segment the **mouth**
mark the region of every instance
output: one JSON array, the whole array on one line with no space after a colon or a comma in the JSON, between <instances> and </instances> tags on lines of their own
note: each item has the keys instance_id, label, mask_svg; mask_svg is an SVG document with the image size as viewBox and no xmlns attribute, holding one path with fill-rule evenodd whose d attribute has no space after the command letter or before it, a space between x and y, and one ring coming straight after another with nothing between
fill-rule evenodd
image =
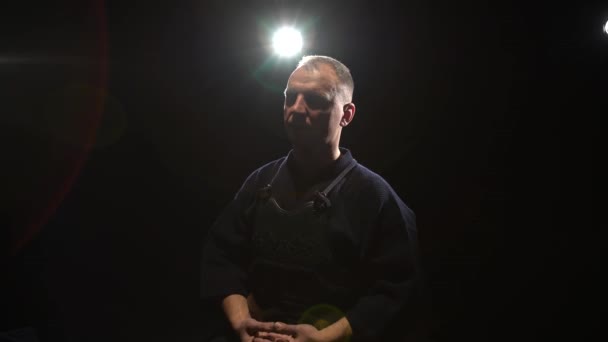
<instances>
[{"instance_id":1,"label":"mouth","mask_svg":"<svg viewBox=\"0 0 608 342\"><path fill-rule=\"evenodd\" d=\"M304 128L309 126L308 121L307 123L306 117L291 117L290 121L289 119L288 121L288 125L295 128Z\"/></svg>"}]
</instances>

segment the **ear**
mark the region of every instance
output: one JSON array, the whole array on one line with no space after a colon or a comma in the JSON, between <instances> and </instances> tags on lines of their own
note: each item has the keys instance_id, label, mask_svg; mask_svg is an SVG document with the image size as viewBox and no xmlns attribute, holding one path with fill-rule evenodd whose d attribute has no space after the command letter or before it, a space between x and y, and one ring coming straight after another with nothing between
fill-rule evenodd
<instances>
[{"instance_id":1,"label":"ear","mask_svg":"<svg viewBox=\"0 0 608 342\"><path fill-rule=\"evenodd\" d=\"M353 119L355 114L356 108L356 107L354 103L348 103L343 106L343 113L342 118L340 122L340 126L344 127L348 125Z\"/></svg>"}]
</instances>

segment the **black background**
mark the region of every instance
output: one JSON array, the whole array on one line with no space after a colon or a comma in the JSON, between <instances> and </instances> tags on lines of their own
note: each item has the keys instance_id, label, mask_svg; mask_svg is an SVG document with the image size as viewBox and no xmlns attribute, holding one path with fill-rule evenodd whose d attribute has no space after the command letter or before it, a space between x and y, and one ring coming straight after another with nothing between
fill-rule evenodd
<instances>
[{"instance_id":1,"label":"black background","mask_svg":"<svg viewBox=\"0 0 608 342\"><path fill-rule=\"evenodd\" d=\"M35 325L41 334L68 341L199 341L209 326L208 310L198 301L200 248L207 230L252 170L285 154L290 147L282 130L282 89L297 60L280 60L270 55L269 40L272 29L285 22L305 28L306 54L329 54L349 66L355 80L356 117L342 135L342 146L350 148L357 160L383 176L417 214L422 261L429 278L430 305L420 324L429 329L428 340L527 340L582 339L592 335L594 298L591 294L593 274L599 274L599 252L593 233L591 199L601 107L599 102L607 79L608 36L601 29L608 17L607 5L543 3L426 1L242 1L180 1L155 2L145 1L77 1L40 4L2 5L0 60L1 185L2 265L2 331Z\"/></svg>"}]
</instances>

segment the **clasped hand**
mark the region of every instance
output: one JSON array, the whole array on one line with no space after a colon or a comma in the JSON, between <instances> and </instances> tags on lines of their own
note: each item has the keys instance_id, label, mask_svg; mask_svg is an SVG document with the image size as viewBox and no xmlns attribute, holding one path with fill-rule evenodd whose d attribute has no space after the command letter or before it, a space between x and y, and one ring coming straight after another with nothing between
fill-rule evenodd
<instances>
[{"instance_id":1,"label":"clasped hand","mask_svg":"<svg viewBox=\"0 0 608 342\"><path fill-rule=\"evenodd\" d=\"M279 322L260 322L250 317L242 322L237 331L242 342L324 342L319 330L313 326L308 324L298 324L292 325Z\"/></svg>"}]
</instances>

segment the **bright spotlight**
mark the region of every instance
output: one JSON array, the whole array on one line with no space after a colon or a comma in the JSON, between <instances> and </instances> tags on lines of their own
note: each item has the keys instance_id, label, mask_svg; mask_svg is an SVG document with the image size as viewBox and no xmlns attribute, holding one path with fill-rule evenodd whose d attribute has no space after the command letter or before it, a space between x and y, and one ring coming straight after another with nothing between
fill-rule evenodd
<instances>
[{"instance_id":1,"label":"bright spotlight","mask_svg":"<svg viewBox=\"0 0 608 342\"><path fill-rule=\"evenodd\" d=\"M608 33L608 21L607 21L604 27L604 31L607 35Z\"/></svg>"},{"instance_id":2,"label":"bright spotlight","mask_svg":"<svg viewBox=\"0 0 608 342\"><path fill-rule=\"evenodd\" d=\"M302 37L299 31L293 28L289 27L284 27L276 31L274 35L272 40L274 49L277 54L284 57L289 57L294 55L300 52L302 47Z\"/></svg>"}]
</instances>

